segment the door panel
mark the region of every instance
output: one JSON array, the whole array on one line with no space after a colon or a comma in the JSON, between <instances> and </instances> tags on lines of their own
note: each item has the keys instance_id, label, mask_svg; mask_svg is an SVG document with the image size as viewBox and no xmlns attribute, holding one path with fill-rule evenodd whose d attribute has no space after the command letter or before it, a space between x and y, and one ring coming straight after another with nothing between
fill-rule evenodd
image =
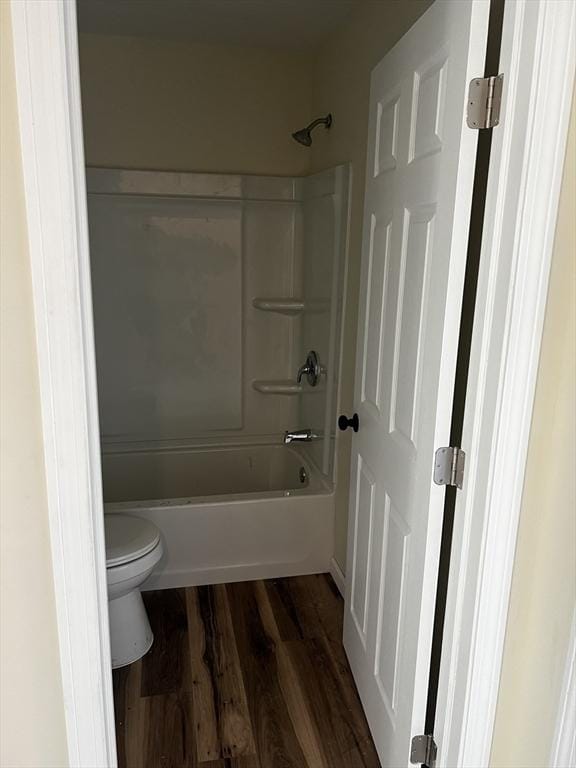
<instances>
[{"instance_id":1,"label":"door panel","mask_svg":"<svg viewBox=\"0 0 576 768\"><path fill-rule=\"evenodd\" d=\"M365 318L365 351L363 358L362 403L370 403L378 413L381 405L381 386L384 321L386 306L386 290L387 266L389 262L391 235L391 220L382 220L372 214L370 224L371 228L369 254L368 252L368 283Z\"/></svg>"},{"instance_id":2,"label":"door panel","mask_svg":"<svg viewBox=\"0 0 576 768\"><path fill-rule=\"evenodd\" d=\"M392 718L397 708L399 690L398 681L398 665L402 626L403 602L405 595L405 582L408 559L409 532L401 517L392 505L390 498L386 496L384 506L384 523L385 543L380 590L381 597L375 655L375 675L382 697ZM384 620L383 606L386 606L386 620Z\"/></svg>"},{"instance_id":3,"label":"door panel","mask_svg":"<svg viewBox=\"0 0 576 768\"><path fill-rule=\"evenodd\" d=\"M355 547L353 561L355 565L353 569L352 602L351 607L352 615L355 621L358 634L365 646L366 640L366 625L368 598L370 552L372 541L375 491L376 481L361 456L358 456L358 466L356 484L355 504L357 510L362 510L362 514L355 514L357 528L355 535Z\"/></svg>"},{"instance_id":4,"label":"door panel","mask_svg":"<svg viewBox=\"0 0 576 768\"><path fill-rule=\"evenodd\" d=\"M396 431L416 450L416 429L418 421L418 407L422 372L421 367L425 328L423 319L427 316L428 282L431 249L433 244L433 225L435 214L435 205L420 207L404 213L404 239L400 247L402 252L397 305L396 327L398 331L395 339L389 431L392 435Z\"/></svg>"},{"instance_id":5,"label":"door panel","mask_svg":"<svg viewBox=\"0 0 576 768\"><path fill-rule=\"evenodd\" d=\"M372 72L365 201L355 401L361 424L352 446L347 595L344 638L350 662L384 768L409 765L410 736L423 732L444 492L431 481L435 446L448 443L477 134L464 125L467 82L483 70L489 6L484 0L437 1Z\"/></svg>"}]
</instances>

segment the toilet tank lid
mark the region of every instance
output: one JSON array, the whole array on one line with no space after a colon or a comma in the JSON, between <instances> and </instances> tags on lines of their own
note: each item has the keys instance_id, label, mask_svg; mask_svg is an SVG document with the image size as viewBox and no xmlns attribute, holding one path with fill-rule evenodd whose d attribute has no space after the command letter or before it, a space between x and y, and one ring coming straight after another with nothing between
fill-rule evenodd
<instances>
[{"instance_id":1,"label":"toilet tank lid","mask_svg":"<svg viewBox=\"0 0 576 768\"><path fill-rule=\"evenodd\" d=\"M160 532L156 526L145 519L129 515L109 513L105 515L106 563L108 568L130 562L142 557L152 550L158 543L160 539Z\"/></svg>"}]
</instances>

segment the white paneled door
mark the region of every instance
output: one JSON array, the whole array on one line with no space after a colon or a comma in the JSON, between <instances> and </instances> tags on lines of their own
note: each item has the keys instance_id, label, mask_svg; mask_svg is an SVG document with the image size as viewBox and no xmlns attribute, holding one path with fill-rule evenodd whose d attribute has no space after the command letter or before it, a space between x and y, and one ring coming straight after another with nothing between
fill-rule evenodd
<instances>
[{"instance_id":1,"label":"white paneled door","mask_svg":"<svg viewBox=\"0 0 576 768\"><path fill-rule=\"evenodd\" d=\"M361 427L353 439L345 628L345 645L383 767L408 766L411 735L423 734L444 494L444 490L432 483L434 448L448 444L474 169L478 134L465 125L468 81L483 75L489 8L485 0L436 1L372 72L371 86L355 401Z\"/></svg>"}]
</instances>

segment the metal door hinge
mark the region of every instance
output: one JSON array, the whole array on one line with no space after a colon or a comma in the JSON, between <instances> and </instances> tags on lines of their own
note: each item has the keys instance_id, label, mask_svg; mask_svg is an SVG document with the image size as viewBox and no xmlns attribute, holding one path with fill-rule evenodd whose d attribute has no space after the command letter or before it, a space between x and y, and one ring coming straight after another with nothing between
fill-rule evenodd
<instances>
[{"instance_id":1,"label":"metal door hinge","mask_svg":"<svg viewBox=\"0 0 576 768\"><path fill-rule=\"evenodd\" d=\"M417 735L412 738L411 745L410 762L413 764L418 764L427 766L427 768L434 768L436 762L437 748L434 739L432 735Z\"/></svg>"},{"instance_id":2,"label":"metal door hinge","mask_svg":"<svg viewBox=\"0 0 576 768\"><path fill-rule=\"evenodd\" d=\"M461 449L457 447L442 447L437 449L435 454L434 473L433 480L438 485L444 485L455 486L462 490L465 464L465 452Z\"/></svg>"},{"instance_id":3,"label":"metal door hinge","mask_svg":"<svg viewBox=\"0 0 576 768\"><path fill-rule=\"evenodd\" d=\"M500 75L483 78L475 78L470 82L467 107L467 124L470 128L477 129L491 128L499 124L502 91L504 75Z\"/></svg>"}]
</instances>

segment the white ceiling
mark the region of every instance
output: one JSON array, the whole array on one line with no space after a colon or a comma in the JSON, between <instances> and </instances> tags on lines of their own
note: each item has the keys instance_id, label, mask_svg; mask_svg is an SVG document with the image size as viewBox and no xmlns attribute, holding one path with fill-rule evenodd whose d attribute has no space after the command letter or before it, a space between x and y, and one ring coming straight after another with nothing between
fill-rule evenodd
<instances>
[{"instance_id":1,"label":"white ceiling","mask_svg":"<svg viewBox=\"0 0 576 768\"><path fill-rule=\"evenodd\" d=\"M115 35L124 35L201 42L273 48L297 51L307 51L318 45L345 21L353 7L363 0L78 0L78 20L80 32Z\"/></svg>"}]
</instances>

